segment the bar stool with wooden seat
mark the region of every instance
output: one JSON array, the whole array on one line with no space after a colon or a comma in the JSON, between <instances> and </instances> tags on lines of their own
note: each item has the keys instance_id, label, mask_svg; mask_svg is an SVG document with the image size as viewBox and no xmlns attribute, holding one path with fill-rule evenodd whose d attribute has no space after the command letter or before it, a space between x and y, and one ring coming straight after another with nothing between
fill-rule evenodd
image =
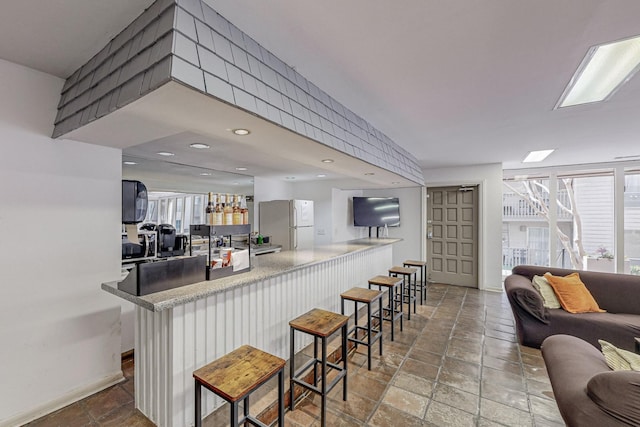
<instances>
[{"instance_id":1,"label":"bar stool with wooden seat","mask_svg":"<svg viewBox=\"0 0 640 427\"><path fill-rule=\"evenodd\" d=\"M403 267L413 267L418 268L421 274L421 279L419 283L416 276L416 281L413 286L417 287L420 293L420 303L422 306L426 297L426 268L427 264L425 261L409 260L405 260L403 263Z\"/></svg>"},{"instance_id":2,"label":"bar stool with wooden seat","mask_svg":"<svg viewBox=\"0 0 640 427\"><path fill-rule=\"evenodd\" d=\"M395 320L400 320L400 330L403 331L403 305L402 301L403 287L403 281L401 278L378 275L368 280L368 286L370 290L373 286L377 286L380 291L385 287L388 291L388 306L382 308L383 314L383 320L389 321L391 325L391 341L394 341Z\"/></svg>"},{"instance_id":3,"label":"bar stool with wooden seat","mask_svg":"<svg viewBox=\"0 0 640 427\"><path fill-rule=\"evenodd\" d=\"M326 422L326 403L327 395L339 381L343 380L343 400L347 400L347 330L348 316L316 308L304 314L289 322L290 328L290 409L293 411L295 405L294 388L296 384L321 396L321 426L324 427ZM314 344L314 355L310 360L297 370L295 368L295 331L303 332L313 336ZM343 366L328 361L327 348L327 339L341 328L342 342L341 355ZM303 380L303 376L312 366L313 370L313 385ZM339 372L328 385L327 381L328 367L335 369ZM318 387L318 380L317 369L319 364L321 366L320 387ZM318 359L318 340L321 344L321 357Z\"/></svg>"},{"instance_id":4,"label":"bar stool with wooden seat","mask_svg":"<svg viewBox=\"0 0 640 427\"><path fill-rule=\"evenodd\" d=\"M414 309L414 313L416 313L417 306L416 303L416 289L411 287L412 277L415 279L417 271L417 269L412 267L406 267L394 266L388 270L390 277L394 277L403 276L404 282L403 297L403 301L408 304L407 318L410 320L411 318L411 302L413 302Z\"/></svg>"},{"instance_id":5,"label":"bar stool with wooden seat","mask_svg":"<svg viewBox=\"0 0 640 427\"><path fill-rule=\"evenodd\" d=\"M278 426L284 426L284 372L285 360L250 346L244 345L211 363L200 368L192 373L195 380L195 426L200 427L202 423L201 406L201 387L208 389L230 403L230 425L236 427L240 424L250 423L257 426L266 427L266 425L249 414L249 397L252 392L277 374L278 378ZM243 402L244 417L238 421L238 403Z\"/></svg>"},{"instance_id":6,"label":"bar stool with wooden seat","mask_svg":"<svg viewBox=\"0 0 640 427\"><path fill-rule=\"evenodd\" d=\"M383 314L382 303L382 291L369 289L359 287L355 287L341 294L341 313L345 314L345 300L353 301L355 310L354 319L355 324L352 329L348 329L348 341L354 342L356 348L360 344L367 346L368 354L368 370L371 370L372 361L371 348L377 340L379 343L379 353L382 357L383 352L382 333ZM367 305L367 323L363 326L358 326L358 303L363 303ZM379 306L378 315L379 323L377 328L373 328L372 323L372 305L376 300L379 301ZM366 341L357 337L360 332L366 332L367 336Z\"/></svg>"}]
</instances>

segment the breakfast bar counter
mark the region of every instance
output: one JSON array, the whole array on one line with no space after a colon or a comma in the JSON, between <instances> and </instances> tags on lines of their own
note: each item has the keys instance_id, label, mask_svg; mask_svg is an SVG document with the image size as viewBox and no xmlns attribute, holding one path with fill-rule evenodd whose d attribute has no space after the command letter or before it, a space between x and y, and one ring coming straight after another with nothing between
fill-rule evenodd
<instances>
[{"instance_id":1,"label":"breakfast bar counter","mask_svg":"<svg viewBox=\"0 0 640 427\"><path fill-rule=\"evenodd\" d=\"M339 312L340 293L354 286L366 286L367 279L379 274L385 274L392 262L392 246L400 239L376 239L366 238L340 243L318 246L308 250L288 251L263 255L253 258L251 271L210 281L206 281L144 296L135 296L118 289L117 282L103 283L101 289L135 303L135 406L158 426L188 426L194 423L194 398L193 371L246 343L283 358L288 359L289 339L288 321L315 307ZM202 403L203 415L210 413L223 403L222 399L209 396ZM311 341L296 340L297 352Z\"/></svg>"}]
</instances>

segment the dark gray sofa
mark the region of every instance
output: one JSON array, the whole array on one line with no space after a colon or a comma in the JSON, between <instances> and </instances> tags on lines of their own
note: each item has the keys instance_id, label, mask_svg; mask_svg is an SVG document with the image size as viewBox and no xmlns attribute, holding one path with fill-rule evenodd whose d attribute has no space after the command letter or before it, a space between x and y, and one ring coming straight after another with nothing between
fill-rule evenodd
<instances>
[{"instance_id":1,"label":"dark gray sofa","mask_svg":"<svg viewBox=\"0 0 640 427\"><path fill-rule=\"evenodd\" d=\"M640 337L640 276L599 272L579 271L580 277L601 308L606 309L607 313L587 313L573 314L561 309L548 309L544 307L542 298L533 286L531 281L534 275L542 276L547 272L559 276L566 276L576 270L524 265L513 267L512 274L505 279L505 290L514 315L518 337L521 344L538 349L546 337L557 334L566 334L581 338L600 350L598 339L603 339L622 349L633 351L635 346L634 337Z\"/></svg>"},{"instance_id":2,"label":"dark gray sofa","mask_svg":"<svg viewBox=\"0 0 640 427\"><path fill-rule=\"evenodd\" d=\"M572 427L586 426L593 427L636 426L640 425L640 372L632 371L612 371L607 365L601 352L585 341L575 337L566 335L553 335L543 341L541 350L559 410L567 426Z\"/></svg>"}]
</instances>

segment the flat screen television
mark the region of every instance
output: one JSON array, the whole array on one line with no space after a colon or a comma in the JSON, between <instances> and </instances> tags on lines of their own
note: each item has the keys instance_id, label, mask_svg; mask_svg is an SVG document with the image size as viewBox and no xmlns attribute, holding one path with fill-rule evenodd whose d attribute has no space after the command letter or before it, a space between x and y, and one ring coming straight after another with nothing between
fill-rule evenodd
<instances>
[{"instance_id":1,"label":"flat screen television","mask_svg":"<svg viewBox=\"0 0 640 427\"><path fill-rule=\"evenodd\" d=\"M400 225L399 199L390 197L353 197L353 204L354 226L371 227L382 227L386 225L389 227L396 227Z\"/></svg>"}]
</instances>

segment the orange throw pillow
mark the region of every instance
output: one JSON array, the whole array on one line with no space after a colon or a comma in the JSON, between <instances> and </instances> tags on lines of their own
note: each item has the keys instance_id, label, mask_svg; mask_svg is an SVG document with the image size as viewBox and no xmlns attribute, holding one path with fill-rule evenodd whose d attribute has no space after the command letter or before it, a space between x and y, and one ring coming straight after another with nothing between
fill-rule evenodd
<instances>
[{"instance_id":1,"label":"orange throw pillow","mask_svg":"<svg viewBox=\"0 0 640 427\"><path fill-rule=\"evenodd\" d=\"M554 276L549 273L544 275L552 287L562 306L567 312L574 313L601 312L606 312L600 308L597 303L576 272L563 277L559 276Z\"/></svg>"}]
</instances>

